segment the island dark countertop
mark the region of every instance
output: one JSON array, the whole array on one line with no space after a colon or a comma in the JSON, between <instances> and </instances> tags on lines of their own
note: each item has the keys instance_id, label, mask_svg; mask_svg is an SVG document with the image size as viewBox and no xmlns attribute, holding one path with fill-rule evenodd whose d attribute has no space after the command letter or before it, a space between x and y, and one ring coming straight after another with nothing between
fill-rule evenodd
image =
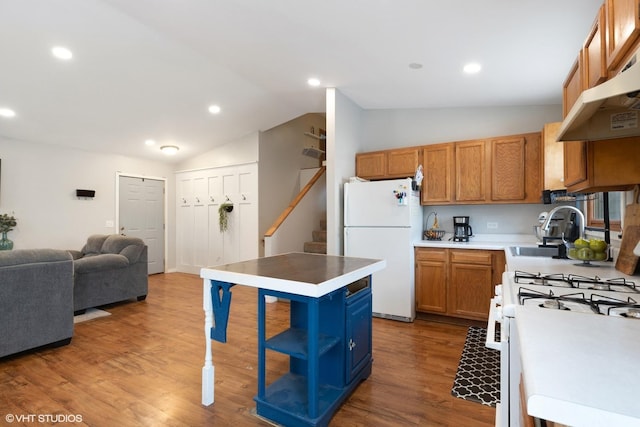
<instances>
[{"instance_id":1,"label":"island dark countertop","mask_svg":"<svg viewBox=\"0 0 640 427\"><path fill-rule=\"evenodd\" d=\"M387 261L370 259L294 252L285 254L205 268L201 269L201 278L291 293L305 296L318 297L333 291L385 267Z\"/></svg>"}]
</instances>

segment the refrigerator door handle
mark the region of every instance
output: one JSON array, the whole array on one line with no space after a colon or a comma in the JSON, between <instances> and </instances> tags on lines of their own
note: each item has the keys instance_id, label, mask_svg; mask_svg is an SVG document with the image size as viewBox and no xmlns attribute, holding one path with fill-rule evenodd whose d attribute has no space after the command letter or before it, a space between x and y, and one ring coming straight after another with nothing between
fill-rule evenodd
<instances>
[{"instance_id":1,"label":"refrigerator door handle","mask_svg":"<svg viewBox=\"0 0 640 427\"><path fill-rule=\"evenodd\" d=\"M348 217L349 205L349 185L350 184L346 183L343 188L344 188L344 196L343 194L344 200L344 207L343 218L344 226L346 227L350 225L348 220L349 216Z\"/></svg>"}]
</instances>

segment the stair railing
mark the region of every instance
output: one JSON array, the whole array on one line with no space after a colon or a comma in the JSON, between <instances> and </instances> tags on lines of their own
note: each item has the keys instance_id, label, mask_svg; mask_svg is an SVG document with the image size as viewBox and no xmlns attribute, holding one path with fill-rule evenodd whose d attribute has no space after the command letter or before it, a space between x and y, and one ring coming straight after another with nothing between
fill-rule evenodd
<instances>
[{"instance_id":1,"label":"stair railing","mask_svg":"<svg viewBox=\"0 0 640 427\"><path fill-rule=\"evenodd\" d=\"M317 227L326 214L326 180L320 180L327 168L323 165L303 188L290 204L280 215L264 235L265 249L265 257L290 252L301 252L305 242L309 240L313 230Z\"/></svg>"}]
</instances>

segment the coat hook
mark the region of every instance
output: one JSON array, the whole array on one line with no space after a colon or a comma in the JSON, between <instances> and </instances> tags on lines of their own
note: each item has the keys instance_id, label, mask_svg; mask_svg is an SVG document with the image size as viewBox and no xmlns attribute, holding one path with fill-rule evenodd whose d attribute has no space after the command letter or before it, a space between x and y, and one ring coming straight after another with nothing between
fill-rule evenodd
<instances>
[{"instance_id":1,"label":"coat hook","mask_svg":"<svg viewBox=\"0 0 640 427\"><path fill-rule=\"evenodd\" d=\"M246 200L246 197L243 193L242 196L242 200Z\"/></svg>"},{"instance_id":2,"label":"coat hook","mask_svg":"<svg viewBox=\"0 0 640 427\"><path fill-rule=\"evenodd\" d=\"M196 197L196 202L199 203L200 201L198 197Z\"/></svg>"},{"instance_id":3,"label":"coat hook","mask_svg":"<svg viewBox=\"0 0 640 427\"><path fill-rule=\"evenodd\" d=\"M226 201L229 202L230 200L228 196L226 195L225 194Z\"/></svg>"},{"instance_id":4,"label":"coat hook","mask_svg":"<svg viewBox=\"0 0 640 427\"><path fill-rule=\"evenodd\" d=\"M182 199L183 204L186 204L186 200L187 199L183 198Z\"/></svg>"},{"instance_id":5,"label":"coat hook","mask_svg":"<svg viewBox=\"0 0 640 427\"><path fill-rule=\"evenodd\" d=\"M211 195L210 197L210 201L213 202L215 201L213 197Z\"/></svg>"}]
</instances>

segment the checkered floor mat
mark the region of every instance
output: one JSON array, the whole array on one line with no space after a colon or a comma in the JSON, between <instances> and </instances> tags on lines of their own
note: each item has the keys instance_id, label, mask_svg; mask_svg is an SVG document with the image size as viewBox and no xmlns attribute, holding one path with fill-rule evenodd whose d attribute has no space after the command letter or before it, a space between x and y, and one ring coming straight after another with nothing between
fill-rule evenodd
<instances>
[{"instance_id":1,"label":"checkered floor mat","mask_svg":"<svg viewBox=\"0 0 640 427\"><path fill-rule=\"evenodd\" d=\"M451 393L456 397L494 407L500 398L500 351L486 348L485 341L487 332L485 328L470 326L468 332Z\"/></svg>"}]
</instances>

